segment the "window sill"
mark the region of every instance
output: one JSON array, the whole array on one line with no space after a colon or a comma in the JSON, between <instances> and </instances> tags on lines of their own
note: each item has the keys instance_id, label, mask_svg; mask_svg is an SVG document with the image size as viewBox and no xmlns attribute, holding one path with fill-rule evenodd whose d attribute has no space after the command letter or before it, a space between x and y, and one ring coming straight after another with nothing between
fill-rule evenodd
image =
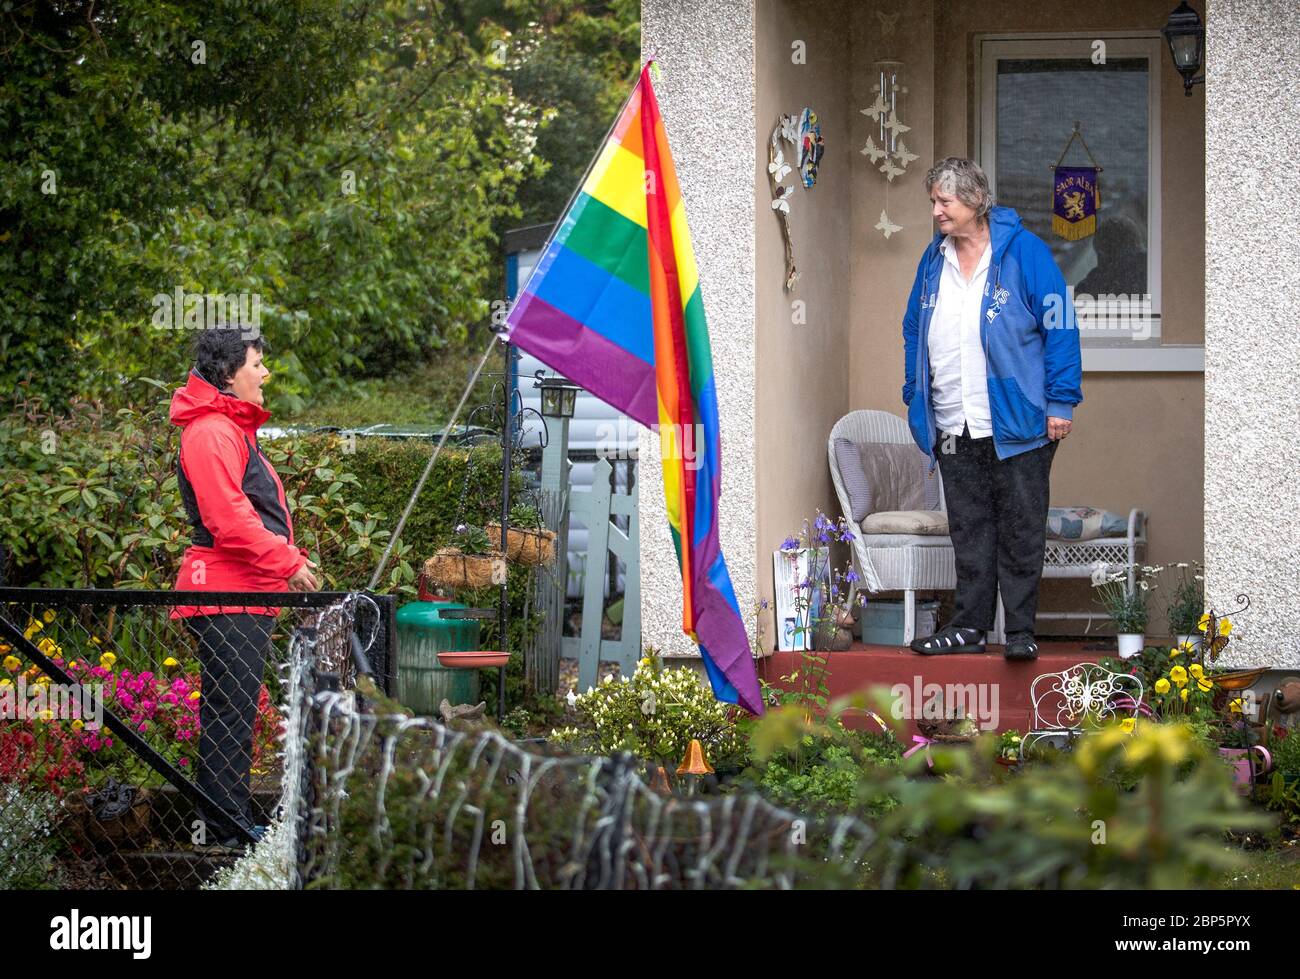
<instances>
[{"instance_id":1,"label":"window sill","mask_svg":"<svg viewBox=\"0 0 1300 979\"><path fill-rule=\"evenodd\" d=\"M1120 346L1112 347L1083 347L1082 352L1082 370L1094 372L1171 372L1204 373L1204 345L1169 345L1154 347Z\"/></svg>"}]
</instances>

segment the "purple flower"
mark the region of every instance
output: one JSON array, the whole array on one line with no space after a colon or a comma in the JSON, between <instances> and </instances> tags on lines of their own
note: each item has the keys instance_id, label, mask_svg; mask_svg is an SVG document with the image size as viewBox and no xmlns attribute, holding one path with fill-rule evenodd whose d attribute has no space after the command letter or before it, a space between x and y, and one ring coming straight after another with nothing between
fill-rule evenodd
<instances>
[{"instance_id":1,"label":"purple flower","mask_svg":"<svg viewBox=\"0 0 1300 979\"><path fill-rule=\"evenodd\" d=\"M850 568L843 576L845 581L852 582L856 582L860 580L860 577L854 569Z\"/></svg>"},{"instance_id":2,"label":"purple flower","mask_svg":"<svg viewBox=\"0 0 1300 979\"><path fill-rule=\"evenodd\" d=\"M781 546L781 550L787 551L799 549L800 545L799 541L793 537L787 537Z\"/></svg>"},{"instance_id":3,"label":"purple flower","mask_svg":"<svg viewBox=\"0 0 1300 979\"><path fill-rule=\"evenodd\" d=\"M829 543L830 539L828 535L824 532L818 534L817 539L820 543Z\"/></svg>"}]
</instances>

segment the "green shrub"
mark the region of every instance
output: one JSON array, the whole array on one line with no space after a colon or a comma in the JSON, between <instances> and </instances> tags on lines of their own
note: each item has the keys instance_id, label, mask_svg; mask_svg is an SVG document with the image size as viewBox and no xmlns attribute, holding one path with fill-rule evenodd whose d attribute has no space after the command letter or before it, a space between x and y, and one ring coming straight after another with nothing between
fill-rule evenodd
<instances>
[{"instance_id":1,"label":"green shrub","mask_svg":"<svg viewBox=\"0 0 1300 979\"><path fill-rule=\"evenodd\" d=\"M737 766L744 757L744 742L731 718L731 707L716 700L697 672L689 666L664 670L652 653L641 660L633 677L609 678L577 697L574 707L580 722L552 732L552 741L580 752L609 755L627 751L642 759L675 768L685 754L691 740L700 739L707 760L717 769Z\"/></svg>"}]
</instances>

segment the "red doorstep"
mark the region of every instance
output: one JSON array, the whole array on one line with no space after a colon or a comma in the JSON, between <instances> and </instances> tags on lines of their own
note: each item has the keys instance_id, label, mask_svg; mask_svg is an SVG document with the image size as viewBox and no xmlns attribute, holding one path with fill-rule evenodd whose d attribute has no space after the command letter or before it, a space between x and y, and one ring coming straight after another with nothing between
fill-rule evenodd
<instances>
[{"instance_id":1,"label":"red doorstep","mask_svg":"<svg viewBox=\"0 0 1300 979\"><path fill-rule=\"evenodd\" d=\"M1087 648L1095 642L1041 642L1038 660L1009 662L1002 657L1003 646L990 646L985 654L918 655L903 647L856 644L847 651L818 655L827 656L828 682L831 699L875 686L893 689L901 683L909 693L900 701L907 705L919 695L924 703L934 693L925 689L929 683L947 689L948 685L976 684L976 699L967 713L989 722L997 719L993 729L1029 731L1032 712L1030 686L1035 677L1045 673L1060 672L1082 662L1095 662L1110 653ZM775 686L783 686L779 678L803 667L801 652L776 652L762 661L759 675ZM847 711L843 716L845 727L875 729L875 723L858 711ZM905 743L909 744L917 730L914 717L906 719Z\"/></svg>"}]
</instances>

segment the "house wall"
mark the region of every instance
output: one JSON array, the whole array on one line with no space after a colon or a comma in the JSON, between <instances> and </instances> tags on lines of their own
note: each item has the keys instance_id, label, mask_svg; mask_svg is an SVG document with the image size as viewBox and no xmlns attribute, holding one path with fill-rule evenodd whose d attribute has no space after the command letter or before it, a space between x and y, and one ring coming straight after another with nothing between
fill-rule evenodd
<instances>
[{"instance_id":1,"label":"house wall","mask_svg":"<svg viewBox=\"0 0 1300 979\"><path fill-rule=\"evenodd\" d=\"M736 0L702 5L676 0L644 0L643 52L658 51L666 73L659 87L690 212L720 379L735 371L720 399L724 432L723 541L743 608L771 590L771 551L815 506L834 507L825 460L825 431L845 410L868 407L901 413L901 319L907 286L932 227L921 180L927 160L972 152L972 33L1060 30L1121 30L1162 27L1173 4L1168 0L1094 3L927 0L808 3L801 0ZM1166 343L1206 344L1207 373L1086 373L1075 433L1055 458L1052 503L1148 508L1154 563L1207 557L1207 591L1218 607L1249 590L1255 605L1231 649L1239 656L1297 665L1291 626L1300 600L1300 544L1286 514L1296 513L1297 444L1292 438L1297 332L1273 327L1292 318L1285 303L1294 251L1276 226L1277 184L1298 151L1281 119L1296 116L1296 53L1284 43L1292 33L1287 3L1208 0L1209 83L1186 98L1170 62L1162 60L1162 284ZM828 149L817 188L795 191L794 230L803 278L791 298L780 294L782 252L766 179L766 142L776 115L808 104L822 114ZM866 65L885 55L906 63L908 144L920 157L906 176L887 186L856 152L866 135ZM675 653L691 652L679 637L680 593L657 492L642 496L645 639ZM1091 597L1083 584L1047 581L1041 608L1086 608ZM645 485L658 486L657 443L642 437ZM873 228L882 206L904 231L887 241ZM789 298L808 300L807 324L790 324ZM790 40L807 40L808 65L790 63ZM877 11L901 16L890 39L884 38ZM1205 234L1206 206L1215 235Z\"/></svg>"},{"instance_id":2,"label":"house wall","mask_svg":"<svg viewBox=\"0 0 1300 979\"><path fill-rule=\"evenodd\" d=\"M755 404L755 166L756 155L754 13L752 0L647 0L642 9L642 50L645 57L656 51L663 72L655 84L688 216L710 332L722 436L722 498L719 523L720 540L741 609L755 605ZM639 440L641 573L643 642L673 656L698 656L698 650L682 632L682 587L665 511L658 436L643 428Z\"/></svg>"},{"instance_id":3,"label":"house wall","mask_svg":"<svg viewBox=\"0 0 1300 979\"><path fill-rule=\"evenodd\" d=\"M799 0L787 3L758 3L756 15L757 119L757 156L754 174L757 262L754 272L757 310L755 396L757 498L755 563L760 597L771 600L773 587L772 554L788 535L797 534L805 519L812 520L818 507L834 519L839 512L828 469L826 442L830 427L849 410L851 291L853 144L842 135L849 130L855 109L844 79L850 59L850 36L838 12L825 12L836 4ZM806 105L817 113L825 139L825 152L815 186L805 190L794 171L782 183L796 186L790 201L790 230L800 276L791 292L784 292L784 247L777 215L772 209L767 150L770 135L781 114L799 114ZM775 619L771 612L763 613L766 647L771 649ZM787 145L785 158L798 170Z\"/></svg>"},{"instance_id":4,"label":"house wall","mask_svg":"<svg viewBox=\"0 0 1300 979\"><path fill-rule=\"evenodd\" d=\"M1278 0L1210 0L1207 22L1207 259L1206 428L1205 455L1207 598L1217 610L1238 608L1235 597L1245 591L1251 598L1250 612L1234 618L1237 626L1224 660L1239 667L1267 663L1297 671L1300 667L1296 623L1300 618L1300 442L1297 438L1296 382L1300 375L1300 331L1294 326L1300 259L1284 216L1300 154L1292 121L1300 116L1300 56L1294 44L1295 4Z\"/></svg>"}]
</instances>

